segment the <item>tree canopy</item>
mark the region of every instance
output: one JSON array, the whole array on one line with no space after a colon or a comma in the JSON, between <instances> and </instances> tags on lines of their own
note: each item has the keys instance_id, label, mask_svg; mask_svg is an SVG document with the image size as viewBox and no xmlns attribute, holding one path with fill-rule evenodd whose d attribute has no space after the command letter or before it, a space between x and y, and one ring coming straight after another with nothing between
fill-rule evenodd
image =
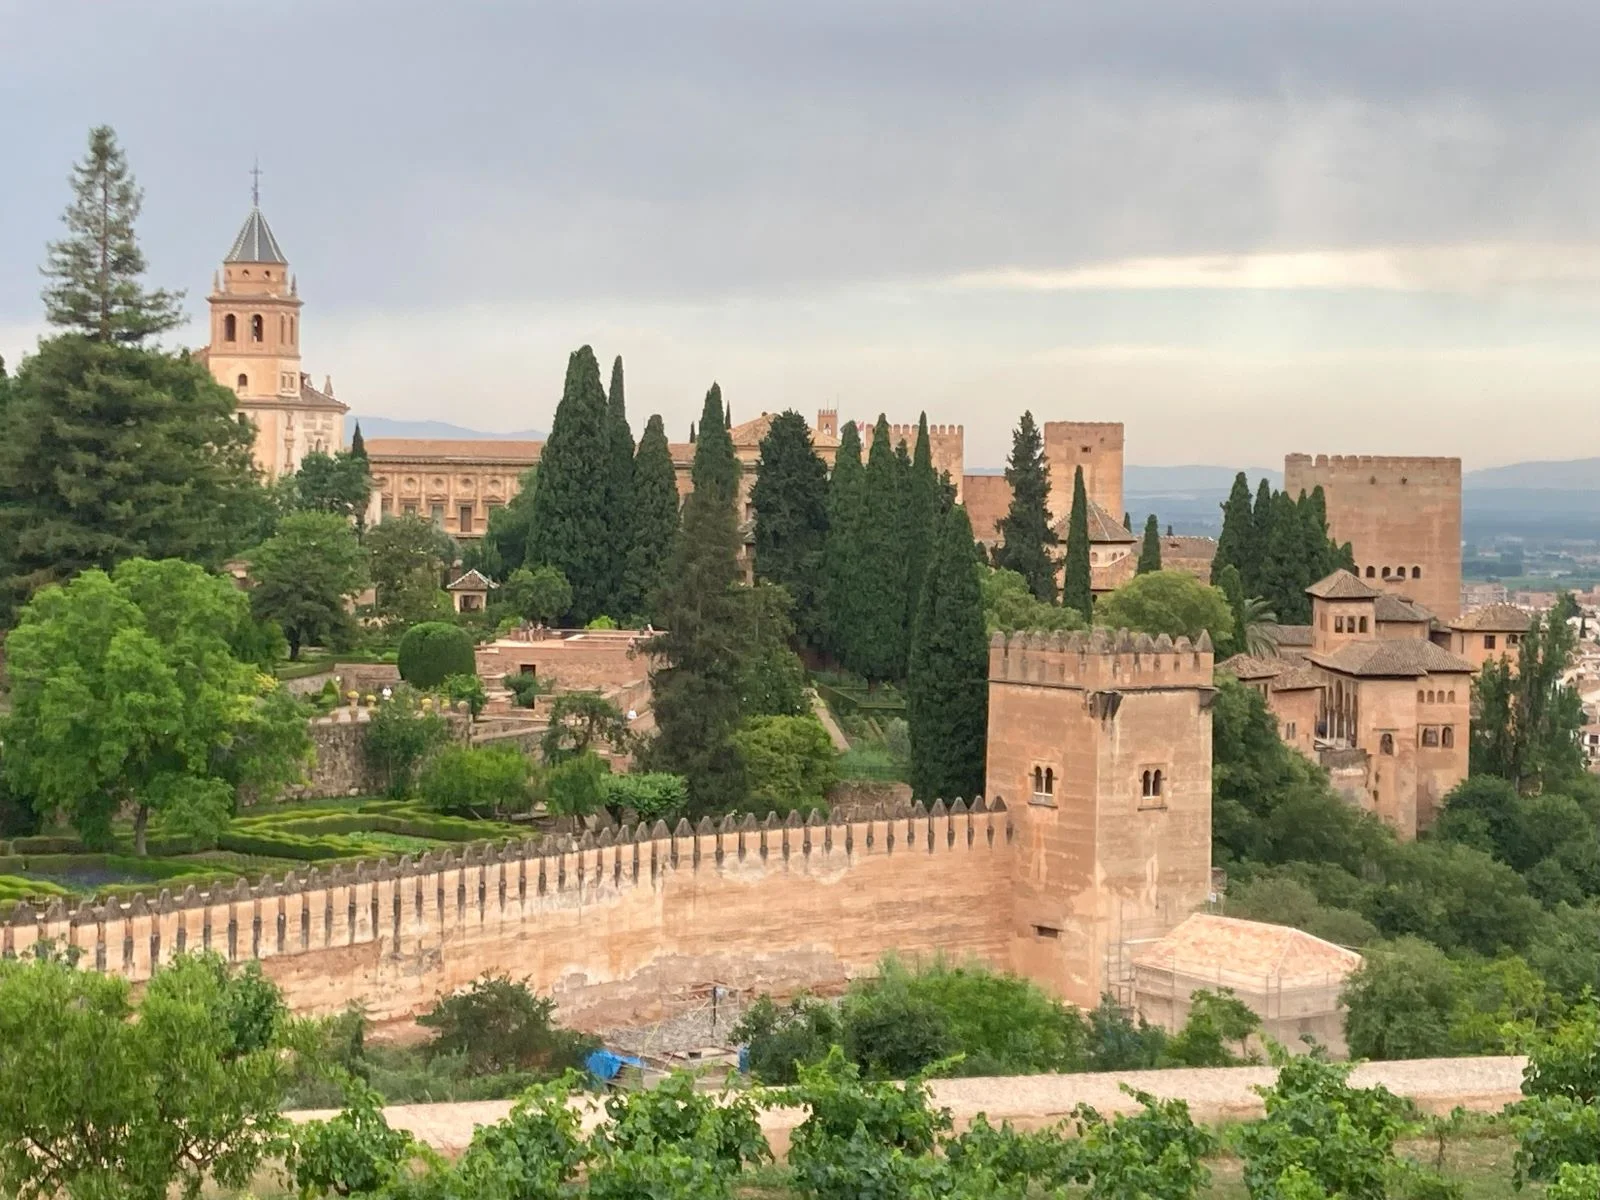
<instances>
[{"instance_id":1,"label":"tree canopy","mask_svg":"<svg viewBox=\"0 0 1600 1200\"><path fill-rule=\"evenodd\" d=\"M368 584L367 558L347 517L333 513L315 511L292 514L281 520L276 533L247 555L254 587L249 592L250 606L257 619L276 623L287 640L291 659L298 659L303 645L316 644L341 648L351 642L356 629L347 602Z\"/></svg>"},{"instance_id":2,"label":"tree canopy","mask_svg":"<svg viewBox=\"0 0 1600 1200\"><path fill-rule=\"evenodd\" d=\"M1217 588L1204 584L1187 572L1159 570L1137 576L1100 599L1096 607L1095 618L1097 624L1155 635L1185 636L1195 641L1202 632L1209 633L1214 644L1220 637L1225 643L1233 635L1233 617L1226 598Z\"/></svg>"},{"instance_id":3,"label":"tree canopy","mask_svg":"<svg viewBox=\"0 0 1600 1200\"><path fill-rule=\"evenodd\" d=\"M805 640L816 645L822 638L820 602L824 548L828 531L828 481L826 465L814 450L809 427L801 415L791 410L775 416L762 442L750 499L754 509L755 578L786 588L793 601L796 626Z\"/></svg>"},{"instance_id":4,"label":"tree canopy","mask_svg":"<svg viewBox=\"0 0 1600 1200\"><path fill-rule=\"evenodd\" d=\"M375 611L381 616L405 625L449 617L452 607L442 585L444 573L457 557L455 541L429 519L414 513L391 514L367 532L364 543L369 557L369 569L375 590Z\"/></svg>"}]
</instances>

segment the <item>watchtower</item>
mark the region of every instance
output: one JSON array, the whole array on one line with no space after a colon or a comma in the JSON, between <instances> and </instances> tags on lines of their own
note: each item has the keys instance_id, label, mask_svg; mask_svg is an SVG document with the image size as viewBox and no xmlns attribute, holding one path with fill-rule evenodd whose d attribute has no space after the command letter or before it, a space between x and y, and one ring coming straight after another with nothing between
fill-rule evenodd
<instances>
[{"instance_id":1,"label":"watchtower","mask_svg":"<svg viewBox=\"0 0 1600 1200\"><path fill-rule=\"evenodd\" d=\"M1011 957L1013 969L1078 1005L1091 1007L1120 981L1127 946L1142 937L1157 937L1208 900L1211 883L1212 645L1204 633L1197 642L1098 629L1092 633L995 635L990 648L987 795L1004 800L1018 828Z\"/></svg>"}]
</instances>

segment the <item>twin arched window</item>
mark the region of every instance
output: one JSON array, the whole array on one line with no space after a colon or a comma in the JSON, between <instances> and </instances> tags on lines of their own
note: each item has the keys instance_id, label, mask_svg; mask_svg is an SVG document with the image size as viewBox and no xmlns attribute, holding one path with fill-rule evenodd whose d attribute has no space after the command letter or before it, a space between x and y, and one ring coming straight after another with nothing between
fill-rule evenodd
<instances>
[{"instance_id":1,"label":"twin arched window","mask_svg":"<svg viewBox=\"0 0 1600 1200\"><path fill-rule=\"evenodd\" d=\"M1156 798L1163 795L1163 772L1159 769L1143 771L1141 775L1141 794L1143 798Z\"/></svg>"},{"instance_id":2,"label":"twin arched window","mask_svg":"<svg viewBox=\"0 0 1600 1200\"><path fill-rule=\"evenodd\" d=\"M1033 791L1036 796L1053 796L1054 774L1053 767L1045 767L1035 766L1033 770Z\"/></svg>"}]
</instances>

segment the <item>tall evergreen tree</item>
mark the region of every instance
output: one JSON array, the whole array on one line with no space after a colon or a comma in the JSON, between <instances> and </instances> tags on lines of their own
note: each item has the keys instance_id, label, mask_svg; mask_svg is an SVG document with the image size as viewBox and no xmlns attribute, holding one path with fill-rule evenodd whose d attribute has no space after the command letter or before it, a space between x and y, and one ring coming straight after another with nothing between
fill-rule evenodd
<instances>
[{"instance_id":1,"label":"tall evergreen tree","mask_svg":"<svg viewBox=\"0 0 1600 1200\"><path fill-rule=\"evenodd\" d=\"M906 565L902 537L901 468L891 441L886 416L879 414L864 476L863 515L858 531L862 571L856 584L860 590L856 644L850 667L872 682L901 678L906 665L907 629Z\"/></svg>"},{"instance_id":2,"label":"tall evergreen tree","mask_svg":"<svg viewBox=\"0 0 1600 1200\"><path fill-rule=\"evenodd\" d=\"M1232 565L1238 572L1242 588L1256 573L1256 551L1255 526L1248 480L1244 471L1236 475L1227 500L1222 506L1223 520L1213 560L1213 574L1218 578L1225 567Z\"/></svg>"},{"instance_id":3,"label":"tall evergreen tree","mask_svg":"<svg viewBox=\"0 0 1600 1200\"><path fill-rule=\"evenodd\" d=\"M824 585L825 643L833 655L848 668L853 667L862 635L860 616L863 601L858 582L871 565L864 563L860 531L865 518L865 470L861 457L861 442L856 424L852 420L842 427L828 494L828 531L824 547Z\"/></svg>"},{"instance_id":4,"label":"tall evergreen tree","mask_svg":"<svg viewBox=\"0 0 1600 1200\"><path fill-rule=\"evenodd\" d=\"M828 481L826 465L813 448L810 429L801 414L790 410L775 416L760 444L755 480L749 497L754 508L754 569L757 580L784 586L793 602L793 618L800 637L813 644L820 644L824 622L821 605L824 548L828 530Z\"/></svg>"},{"instance_id":5,"label":"tall evergreen tree","mask_svg":"<svg viewBox=\"0 0 1600 1200\"><path fill-rule=\"evenodd\" d=\"M744 770L732 738L740 719L744 661L739 651L747 608L738 595L738 525L735 507L740 469L726 428L721 390L714 383L705 400L692 471L694 488L684 504L682 521L656 608L666 629L650 644L657 663L650 675L658 734L646 756L652 767L684 775L688 783L691 808L698 813L726 810L744 799Z\"/></svg>"},{"instance_id":6,"label":"tall evergreen tree","mask_svg":"<svg viewBox=\"0 0 1600 1200\"><path fill-rule=\"evenodd\" d=\"M1216 574L1216 586L1226 599L1233 619L1233 626L1227 636L1218 640L1215 650L1215 661L1220 662L1226 658L1247 651L1246 638L1247 604L1238 567L1231 562L1222 566Z\"/></svg>"},{"instance_id":7,"label":"tall evergreen tree","mask_svg":"<svg viewBox=\"0 0 1600 1200\"><path fill-rule=\"evenodd\" d=\"M1035 597L1049 604L1056 600L1055 563L1049 550L1059 540L1051 527L1048 500L1050 487L1041 434L1030 412L1025 411L1013 433L1013 445L1005 474L1012 496L1007 514L1000 523L1001 544L995 555L996 566L1022 574Z\"/></svg>"},{"instance_id":8,"label":"tall evergreen tree","mask_svg":"<svg viewBox=\"0 0 1600 1200\"><path fill-rule=\"evenodd\" d=\"M1161 546L1159 526L1155 514L1150 514L1145 525L1139 558L1136 567L1136 574L1144 574L1161 570Z\"/></svg>"},{"instance_id":9,"label":"tall evergreen tree","mask_svg":"<svg viewBox=\"0 0 1600 1200\"><path fill-rule=\"evenodd\" d=\"M983 792L987 736L987 687L988 649L975 546L967 513L956 505L944 517L928 568L911 651L907 692L913 794L924 801L968 799Z\"/></svg>"},{"instance_id":10,"label":"tall evergreen tree","mask_svg":"<svg viewBox=\"0 0 1600 1200\"><path fill-rule=\"evenodd\" d=\"M1259 585L1262 598L1267 599L1283 624L1307 624L1310 619L1310 602L1304 590L1312 581L1305 553L1305 540L1297 506L1287 492L1274 493L1270 505L1271 514L1268 537L1262 558Z\"/></svg>"},{"instance_id":11,"label":"tall evergreen tree","mask_svg":"<svg viewBox=\"0 0 1600 1200\"><path fill-rule=\"evenodd\" d=\"M1081 465L1075 469L1072 510L1069 519L1062 594L1062 605L1076 610L1088 622L1092 615L1092 595L1088 522L1088 504L1082 469Z\"/></svg>"},{"instance_id":12,"label":"tall evergreen tree","mask_svg":"<svg viewBox=\"0 0 1600 1200\"><path fill-rule=\"evenodd\" d=\"M609 488L604 484L612 463L613 442L606 398L594 353L587 344L570 355L562 398L555 412L549 436L542 451L536 480L526 565L551 565L561 571L573 589L573 601L568 620L580 625L605 612L614 599L613 554Z\"/></svg>"},{"instance_id":13,"label":"tall evergreen tree","mask_svg":"<svg viewBox=\"0 0 1600 1200\"><path fill-rule=\"evenodd\" d=\"M367 460L367 454L362 433L358 422L356 422L353 431L349 452L350 457L354 459Z\"/></svg>"},{"instance_id":14,"label":"tall evergreen tree","mask_svg":"<svg viewBox=\"0 0 1600 1200\"><path fill-rule=\"evenodd\" d=\"M633 537L633 463L635 448L626 412L623 361L618 355L614 361L607 401L607 431L610 444L610 457L604 477L607 499L611 556L608 571L610 595L606 602L611 615L620 618L631 614L622 610L624 585Z\"/></svg>"},{"instance_id":15,"label":"tall evergreen tree","mask_svg":"<svg viewBox=\"0 0 1600 1200\"><path fill-rule=\"evenodd\" d=\"M136 344L182 324L181 293L145 289L142 280L146 265L134 228L142 206L142 196L111 127L101 125L90 130L87 155L74 169L71 180L74 199L62 216L69 235L49 245L47 262L41 271L49 281L43 293L49 323L102 343Z\"/></svg>"},{"instance_id":16,"label":"tall evergreen tree","mask_svg":"<svg viewBox=\"0 0 1600 1200\"><path fill-rule=\"evenodd\" d=\"M632 536L623 584L621 606L624 615L657 620L655 603L663 582L679 526L679 501L675 471L662 419L658 414L650 416L634 456L631 531Z\"/></svg>"},{"instance_id":17,"label":"tall evergreen tree","mask_svg":"<svg viewBox=\"0 0 1600 1200\"><path fill-rule=\"evenodd\" d=\"M1123 520L1123 526L1128 532L1132 532L1133 529L1131 521L1131 512L1125 510Z\"/></svg>"},{"instance_id":18,"label":"tall evergreen tree","mask_svg":"<svg viewBox=\"0 0 1600 1200\"><path fill-rule=\"evenodd\" d=\"M907 578L906 592L908 605L906 627L913 635L921 598L923 585L945 507L941 495L940 483L931 461L931 446L925 412L919 415L918 430L910 468L905 484L903 512L904 526L903 539Z\"/></svg>"},{"instance_id":19,"label":"tall evergreen tree","mask_svg":"<svg viewBox=\"0 0 1600 1200\"><path fill-rule=\"evenodd\" d=\"M1271 536L1274 516L1273 491L1267 478L1263 477L1259 483L1253 504L1251 525L1253 533L1250 555L1240 564L1242 577L1247 596L1264 595L1263 569Z\"/></svg>"}]
</instances>

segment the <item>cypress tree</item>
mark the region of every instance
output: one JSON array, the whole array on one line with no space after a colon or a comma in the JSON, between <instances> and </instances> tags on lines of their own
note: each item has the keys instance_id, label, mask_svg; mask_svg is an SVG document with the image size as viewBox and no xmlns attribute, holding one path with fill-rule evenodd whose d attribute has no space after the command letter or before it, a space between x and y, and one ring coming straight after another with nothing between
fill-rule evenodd
<instances>
[{"instance_id":1,"label":"cypress tree","mask_svg":"<svg viewBox=\"0 0 1600 1200\"><path fill-rule=\"evenodd\" d=\"M1088 505L1082 470L1081 465L1075 469L1072 510L1070 514L1064 570L1062 605L1074 609L1088 622L1092 615L1092 597L1089 538L1087 525Z\"/></svg>"},{"instance_id":2,"label":"cypress tree","mask_svg":"<svg viewBox=\"0 0 1600 1200\"><path fill-rule=\"evenodd\" d=\"M1236 565L1228 563L1218 572L1216 587L1223 593L1233 617L1233 629L1225 639L1219 639L1214 659L1218 662L1246 650L1246 602L1240 573Z\"/></svg>"},{"instance_id":3,"label":"cypress tree","mask_svg":"<svg viewBox=\"0 0 1600 1200\"><path fill-rule=\"evenodd\" d=\"M857 427L852 420L842 427L828 494L828 531L824 547L824 609L827 647L842 665L852 669L860 636L857 626L860 607L859 576L862 572L859 528L864 518L865 471L861 460L861 444Z\"/></svg>"},{"instance_id":4,"label":"cypress tree","mask_svg":"<svg viewBox=\"0 0 1600 1200\"><path fill-rule=\"evenodd\" d=\"M1222 506L1223 520L1213 560L1213 571L1219 579L1222 570L1230 565L1236 568L1243 586L1244 580L1253 574L1253 563L1255 559L1255 530L1248 479L1243 471L1236 475L1227 500Z\"/></svg>"},{"instance_id":5,"label":"cypress tree","mask_svg":"<svg viewBox=\"0 0 1600 1200\"><path fill-rule=\"evenodd\" d=\"M635 448L626 412L623 361L618 355L614 361L607 401L607 430L610 443L610 459L604 476L610 531L609 595L606 602L609 613L619 618L631 615L622 608L628 560L633 541L633 461Z\"/></svg>"},{"instance_id":6,"label":"cypress tree","mask_svg":"<svg viewBox=\"0 0 1600 1200\"><path fill-rule=\"evenodd\" d=\"M784 586L792 600L794 624L799 635L811 644L820 644L824 623L821 607L824 550L828 531L828 479L826 465L814 450L810 429L801 414L790 410L774 417L760 446L750 498L755 511L754 526L755 575L757 580Z\"/></svg>"},{"instance_id":7,"label":"cypress tree","mask_svg":"<svg viewBox=\"0 0 1600 1200\"><path fill-rule=\"evenodd\" d=\"M1140 553L1136 568L1136 574L1143 574L1162 570L1159 526L1155 514L1150 514L1145 525Z\"/></svg>"},{"instance_id":8,"label":"cypress tree","mask_svg":"<svg viewBox=\"0 0 1600 1200\"><path fill-rule=\"evenodd\" d=\"M568 619L579 626L604 613L615 597L610 489L605 483L612 463L613 445L606 398L593 349L586 345L571 354L562 397L539 461L526 561L528 566L553 565L570 583L574 597Z\"/></svg>"},{"instance_id":9,"label":"cypress tree","mask_svg":"<svg viewBox=\"0 0 1600 1200\"><path fill-rule=\"evenodd\" d=\"M1125 510L1124 514L1123 523L1125 530L1131 533L1133 529L1131 521L1131 512Z\"/></svg>"},{"instance_id":10,"label":"cypress tree","mask_svg":"<svg viewBox=\"0 0 1600 1200\"><path fill-rule=\"evenodd\" d=\"M1058 540L1051 527L1048 506L1049 487L1048 466L1043 450L1042 437L1030 412L1025 411L1014 432L1012 449L1005 474L1012 496L1007 514L1000 523L1001 544L995 555L996 566L1022 574L1035 598L1047 603L1056 601L1055 564L1049 550Z\"/></svg>"},{"instance_id":11,"label":"cypress tree","mask_svg":"<svg viewBox=\"0 0 1600 1200\"><path fill-rule=\"evenodd\" d=\"M358 422L356 422L350 443L349 456L353 459L367 460L367 454L365 448L363 436Z\"/></svg>"},{"instance_id":12,"label":"cypress tree","mask_svg":"<svg viewBox=\"0 0 1600 1200\"><path fill-rule=\"evenodd\" d=\"M911 746L911 780L914 794L925 802L972 798L983 791L987 734L988 649L975 546L967 513L955 505L944 517L928 568L911 650L907 694L907 713Z\"/></svg>"},{"instance_id":13,"label":"cypress tree","mask_svg":"<svg viewBox=\"0 0 1600 1200\"><path fill-rule=\"evenodd\" d=\"M662 419L658 413L650 417L633 460L631 541L623 583L621 608L625 615L655 619L657 598L679 526L679 501L675 471Z\"/></svg>"},{"instance_id":14,"label":"cypress tree","mask_svg":"<svg viewBox=\"0 0 1600 1200\"><path fill-rule=\"evenodd\" d=\"M891 442L886 416L879 414L864 476L862 519L858 529L860 552L858 635L852 668L872 682L901 678L906 665L907 631L906 565L902 543L901 469Z\"/></svg>"},{"instance_id":15,"label":"cypress tree","mask_svg":"<svg viewBox=\"0 0 1600 1200\"><path fill-rule=\"evenodd\" d=\"M1262 561L1260 584L1262 597L1268 601L1283 624L1304 624L1310 621L1310 605L1304 589L1310 582L1301 522L1296 505L1286 492L1279 491L1272 497L1270 530Z\"/></svg>"},{"instance_id":16,"label":"cypress tree","mask_svg":"<svg viewBox=\"0 0 1600 1200\"><path fill-rule=\"evenodd\" d=\"M914 452L905 484L903 513L904 523L903 543L906 565L907 625L908 635L914 633L928 562L931 557L944 509L939 480L932 465L926 412L920 414Z\"/></svg>"},{"instance_id":17,"label":"cypress tree","mask_svg":"<svg viewBox=\"0 0 1600 1200\"><path fill-rule=\"evenodd\" d=\"M1252 511L1252 538L1249 544L1250 554L1240 565L1243 585L1248 596L1261 596L1265 594L1263 579L1264 562L1271 535L1274 514L1272 489L1268 480L1263 476L1258 486Z\"/></svg>"},{"instance_id":18,"label":"cypress tree","mask_svg":"<svg viewBox=\"0 0 1600 1200\"><path fill-rule=\"evenodd\" d=\"M706 397L692 471L694 489L687 499L658 606L665 631L650 643L656 663L650 674L655 718L659 732L645 755L653 768L685 775L694 814L725 810L745 799L744 769L731 737L739 724L744 663L737 649L747 611L739 596L737 496L739 468L726 427L720 388L714 384Z\"/></svg>"},{"instance_id":19,"label":"cypress tree","mask_svg":"<svg viewBox=\"0 0 1600 1200\"><path fill-rule=\"evenodd\" d=\"M101 343L135 344L182 324L181 292L145 291L141 279L147 265L134 230L142 205L142 191L137 186L111 127L99 126L90 130L87 155L73 170L71 181L74 199L62 216L69 235L49 245L47 262L41 271L49 281L43 293L49 323Z\"/></svg>"}]
</instances>

